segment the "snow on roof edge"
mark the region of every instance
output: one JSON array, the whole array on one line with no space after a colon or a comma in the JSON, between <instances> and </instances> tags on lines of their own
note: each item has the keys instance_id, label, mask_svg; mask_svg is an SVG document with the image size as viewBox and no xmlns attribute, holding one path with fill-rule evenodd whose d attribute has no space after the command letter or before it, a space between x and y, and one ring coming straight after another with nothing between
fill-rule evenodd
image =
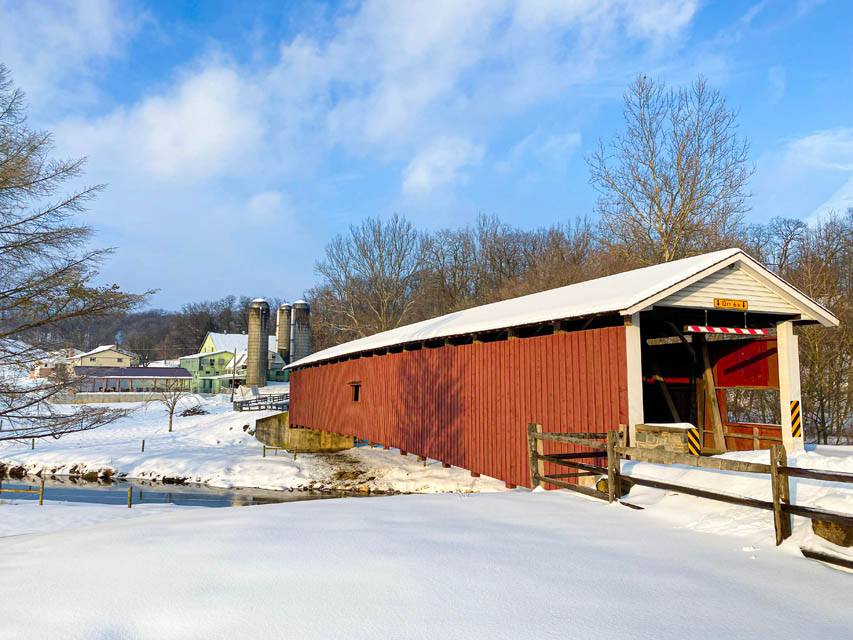
<instances>
[{"instance_id":1,"label":"snow on roof edge","mask_svg":"<svg viewBox=\"0 0 853 640\"><path fill-rule=\"evenodd\" d=\"M116 344L111 344L109 345L101 345L87 352L72 356L72 359L83 358L94 354L112 350L128 355L136 356L137 355L127 350Z\"/></svg>"},{"instance_id":2,"label":"snow on roof edge","mask_svg":"<svg viewBox=\"0 0 853 640\"><path fill-rule=\"evenodd\" d=\"M677 284L738 254L756 262L740 249L731 248L632 270L537 293L479 306L400 327L328 348L289 364L286 368L290 369L355 353L420 341L502 329L550 321L621 312L634 306L662 291Z\"/></svg>"}]
</instances>

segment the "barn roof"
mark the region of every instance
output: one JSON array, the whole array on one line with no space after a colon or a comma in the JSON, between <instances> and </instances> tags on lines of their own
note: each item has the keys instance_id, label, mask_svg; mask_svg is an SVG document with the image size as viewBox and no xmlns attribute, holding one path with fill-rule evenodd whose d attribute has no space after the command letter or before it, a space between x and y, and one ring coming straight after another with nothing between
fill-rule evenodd
<instances>
[{"instance_id":1,"label":"barn roof","mask_svg":"<svg viewBox=\"0 0 853 640\"><path fill-rule=\"evenodd\" d=\"M225 351L232 352L236 350L239 351L248 349L248 334L236 334L209 332L208 335L211 339L217 351ZM277 351L276 339L275 334L268 336L268 347L270 351Z\"/></svg>"},{"instance_id":2,"label":"barn roof","mask_svg":"<svg viewBox=\"0 0 853 640\"><path fill-rule=\"evenodd\" d=\"M215 355L228 353L233 355L233 351L220 350L209 352L201 352L188 355L182 356L177 360L191 359L204 358L208 358Z\"/></svg>"},{"instance_id":3,"label":"barn roof","mask_svg":"<svg viewBox=\"0 0 853 640\"><path fill-rule=\"evenodd\" d=\"M707 276L736 263L798 311L806 321L818 322L826 326L837 326L838 320L833 314L739 249L728 249L638 269L525 296L476 307L394 329L325 349L290 364L287 368L294 368L351 354L410 343L574 318L614 313L629 315L650 308L656 303Z\"/></svg>"},{"instance_id":4,"label":"barn roof","mask_svg":"<svg viewBox=\"0 0 853 640\"><path fill-rule=\"evenodd\" d=\"M87 352L73 356L74 359L87 357L95 354L112 350L131 356L135 356L136 355L114 344L108 345L101 345Z\"/></svg>"}]
</instances>

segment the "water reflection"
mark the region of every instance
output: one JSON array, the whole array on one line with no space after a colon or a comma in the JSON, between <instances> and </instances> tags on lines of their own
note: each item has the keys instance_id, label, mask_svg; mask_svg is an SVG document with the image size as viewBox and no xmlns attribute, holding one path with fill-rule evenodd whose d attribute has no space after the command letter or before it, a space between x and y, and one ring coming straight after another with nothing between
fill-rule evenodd
<instances>
[{"instance_id":1,"label":"water reflection","mask_svg":"<svg viewBox=\"0 0 853 640\"><path fill-rule=\"evenodd\" d=\"M252 488L223 489L199 484L171 484L155 481L130 479L122 480L100 479L94 482L73 477L53 477L45 479L44 500L57 501L126 505L128 488L132 488L132 504L168 504L211 507L246 506L287 502L348 497L363 497L367 494L328 491L272 490ZM38 489L42 479L28 475L22 479L0 478L0 488L17 489ZM0 492L0 500L38 500L38 494Z\"/></svg>"}]
</instances>

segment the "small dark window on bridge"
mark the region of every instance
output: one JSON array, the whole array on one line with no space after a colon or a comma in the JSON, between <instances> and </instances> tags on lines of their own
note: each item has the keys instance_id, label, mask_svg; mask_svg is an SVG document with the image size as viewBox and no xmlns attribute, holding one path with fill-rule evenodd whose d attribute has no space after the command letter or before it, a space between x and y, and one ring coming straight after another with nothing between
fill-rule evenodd
<instances>
[{"instance_id":1,"label":"small dark window on bridge","mask_svg":"<svg viewBox=\"0 0 853 640\"><path fill-rule=\"evenodd\" d=\"M352 391L352 402L360 402L360 389L361 385L352 383L350 384Z\"/></svg>"}]
</instances>

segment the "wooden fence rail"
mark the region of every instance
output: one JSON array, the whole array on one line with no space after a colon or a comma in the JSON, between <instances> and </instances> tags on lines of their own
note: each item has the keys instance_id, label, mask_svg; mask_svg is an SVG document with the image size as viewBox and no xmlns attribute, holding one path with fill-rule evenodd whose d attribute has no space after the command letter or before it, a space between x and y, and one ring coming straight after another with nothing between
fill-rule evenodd
<instances>
[{"instance_id":1,"label":"wooden fence rail","mask_svg":"<svg viewBox=\"0 0 853 640\"><path fill-rule=\"evenodd\" d=\"M287 410L289 406L289 393L283 394L275 394L261 395L252 398L241 400L234 400L233 405L233 411L247 411L273 409L274 410Z\"/></svg>"},{"instance_id":2,"label":"wooden fence rail","mask_svg":"<svg viewBox=\"0 0 853 640\"><path fill-rule=\"evenodd\" d=\"M605 444L591 438L606 438L608 433L600 432L576 433L542 433L542 424L530 423L528 427L528 439L530 455L530 478L532 489L544 483L550 484L601 499L607 499L607 494L593 488L583 486L565 481L565 478L590 476L608 472L604 468L574 461L580 458L599 458L607 456ZM594 450L588 453L584 452L548 455L544 454L543 441L548 441L583 446ZM545 474L544 467L545 462L578 470L574 472L562 474Z\"/></svg>"},{"instance_id":3,"label":"wooden fence rail","mask_svg":"<svg viewBox=\"0 0 853 640\"><path fill-rule=\"evenodd\" d=\"M9 493L35 493L39 494L39 505L43 507L44 487L44 479L41 479L39 489L11 489L2 487L2 480L0 480L0 493L6 492Z\"/></svg>"},{"instance_id":4,"label":"wooden fence rail","mask_svg":"<svg viewBox=\"0 0 853 640\"><path fill-rule=\"evenodd\" d=\"M812 507L791 504L789 477L797 477L828 482L853 483L853 473L833 472L788 466L784 447L774 443L770 450L770 464L754 463L729 459L701 457L656 449L646 449L621 445L621 433L615 430L604 433L543 433L541 424L529 423L527 428L529 449L531 487L535 488L541 484L550 484L612 502L621 498L621 482L671 491L722 502L773 511L777 546L792 534L791 516L794 515L853 528L853 515ZM657 480L625 475L621 471L621 460L629 457L633 461L670 465L677 464L712 470L770 475L773 500L771 502ZM544 454L542 441L559 442L589 448L590 452L558 454ZM606 476L607 492L566 482L566 478L592 475ZM546 462L579 470L573 473L545 475L544 468ZM580 458L607 458L607 468L574 461ZM601 442L596 438L604 438L607 442Z\"/></svg>"}]
</instances>

